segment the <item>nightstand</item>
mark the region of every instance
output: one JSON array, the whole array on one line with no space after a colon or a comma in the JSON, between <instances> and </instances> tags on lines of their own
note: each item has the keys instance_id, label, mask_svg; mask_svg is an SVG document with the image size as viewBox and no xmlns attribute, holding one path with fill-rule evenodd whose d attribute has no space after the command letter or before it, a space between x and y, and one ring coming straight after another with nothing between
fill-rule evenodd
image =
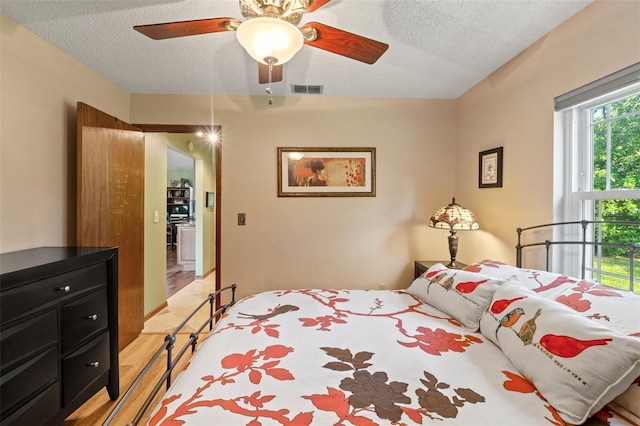
<instances>
[{"instance_id":1,"label":"nightstand","mask_svg":"<svg viewBox=\"0 0 640 426\"><path fill-rule=\"evenodd\" d=\"M414 279L418 277L425 272L432 266L437 263L441 263L445 265L450 262L446 261L415 261L414 274ZM466 264L459 262L455 263L461 267L467 266Z\"/></svg>"}]
</instances>

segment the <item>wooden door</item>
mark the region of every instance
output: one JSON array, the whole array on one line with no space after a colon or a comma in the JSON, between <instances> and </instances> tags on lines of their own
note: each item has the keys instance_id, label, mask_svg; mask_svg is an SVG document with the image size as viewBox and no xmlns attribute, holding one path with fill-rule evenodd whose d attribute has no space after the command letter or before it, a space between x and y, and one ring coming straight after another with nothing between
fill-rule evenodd
<instances>
[{"instance_id":1,"label":"wooden door","mask_svg":"<svg viewBox=\"0 0 640 426\"><path fill-rule=\"evenodd\" d=\"M143 329L144 319L144 133L138 128L83 103L78 103L77 108L77 245L82 246L117 246L119 250L118 278L119 348L123 348L136 338Z\"/></svg>"}]
</instances>

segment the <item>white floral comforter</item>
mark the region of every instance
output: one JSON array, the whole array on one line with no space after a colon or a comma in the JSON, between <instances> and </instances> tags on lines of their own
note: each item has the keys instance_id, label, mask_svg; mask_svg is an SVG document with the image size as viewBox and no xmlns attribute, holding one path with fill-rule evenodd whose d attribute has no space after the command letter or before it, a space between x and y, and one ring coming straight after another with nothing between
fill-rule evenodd
<instances>
[{"instance_id":1,"label":"white floral comforter","mask_svg":"<svg viewBox=\"0 0 640 426\"><path fill-rule=\"evenodd\" d=\"M495 345L478 333L472 333L438 310L403 292L352 290L307 290L265 292L243 299L228 311L196 352L185 371L178 376L148 422L152 425L390 425L428 424L487 425L565 425L558 415ZM613 413L603 410L591 419L592 424L607 425L627 424Z\"/></svg>"}]
</instances>

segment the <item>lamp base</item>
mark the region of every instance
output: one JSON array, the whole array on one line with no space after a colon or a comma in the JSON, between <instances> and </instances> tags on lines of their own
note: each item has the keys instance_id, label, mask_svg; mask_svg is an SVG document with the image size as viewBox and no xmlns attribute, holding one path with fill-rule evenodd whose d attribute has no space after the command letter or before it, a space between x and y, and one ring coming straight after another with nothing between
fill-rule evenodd
<instances>
[{"instance_id":1,"label":"lamp base","mask_svg":"<svg viewBox=\"0 0 640 426\"><path fill-rule=\"evenodd\" d=\"M447 267L451 269L461 269L462 267L456 263L456 258L458 246L458 238L454 229L452 227L448 238L450 257L450 261Z\"/></svg>"},{"instance_id":2,"label":"lamp base","mask_svg":"<svg viewBox=\"0 0 640 426\"><path fill-rule=\"evenodd\" d=\"M450 269L461 269L467 265L465 265L459 264L454 261L456 260L453 260L446 265L445 266Z\"/></svg>"}]
</instances>

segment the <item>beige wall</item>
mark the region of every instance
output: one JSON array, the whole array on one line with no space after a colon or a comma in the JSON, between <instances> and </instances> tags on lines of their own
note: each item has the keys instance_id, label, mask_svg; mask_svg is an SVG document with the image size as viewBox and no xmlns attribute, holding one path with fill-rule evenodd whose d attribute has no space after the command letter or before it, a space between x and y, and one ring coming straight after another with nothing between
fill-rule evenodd
<instances>
[{"instance_id":1,"label":"beige wall","mask_svg":"<svg viewBox=\"0 0 640 426\"><path fill-rule=\"evenodd\" d=\"M515 262L516 228L553 222L552 158L553 150L553 98L632 64L640 61L640 1L596 1L523 52L457 100L457 135L456 192L460 201L475 212L482 228L486 233L471 236L461 244L470 245L467 258L476 259L488 256L511 263ZM504 179L502 188L478 189L478 152L500 146L504 146ZM460 233L462 238L468 235Z\"/></svg>"},{"instance_id":2,"label":"beige wall","mask_svg":"<svg viewBox=\"0 0 640 426\"><path fill-rule=\"evenodd\" d=\"M272 288L293 288L302 286L365 288L377 288L381 282L393 287L404 287L411 281L414 259L446 258L446 232L426 228L427 216L451 198L454 182L454 101L420 100L382 100L307 98L276 99L273 107L267 106L267 98L154 95L132 95L131 110L134 123L210 124L211 116L222 129L222 284L239 283L241 295ZM277 198L276 151L277 146L377 147L377 196L346 198ZM247 214L247 226L236 226L239 212Z\"/></svg>"},{"instance_id":3,"label":"beige wall","mask_svg":"<svg viewBox=\"0 0 640 426\"><path fill-rule=\"evenodd\" d=\"M125 91L6 17L0 13L0 253L47 245L73 245L76 237L75 208L76 178L75 173L76 105L79 100L128 121L129 115L129 94Z\"/></svg>"},{"instance_id":4,"label":"beige wall","mask_svg":"<svg viewBox=\"0 0 640 426\"><path fill-rule=\"evenodd\" d=\"M380 282L392 287L405 287L411 279L413 259L446 259L446 232L425 227L428 215L455 195L460 203L477 212L482 231L460 233L459 261L470 262L486 256L513 262L514 230L518 226L548 221L552 218L552 156L553 97L640 60L638 19L640 13L638 1L596 1L455 101L421 100L374 100L301 97L277 98L271 108L263 98L149 95L131 95L5 17L1 16L0 171L1 182L0 251L4 252L43 245L73 244L75 236L75 104L80 100L130 122L180 124L214 124L222 126L222 284L239 283L242 294L265 289L304 286L376 288ZM277 198L276 193L276 150L277 146L373 146L377 148L377 198ZM477 189L477 152L498 146L505 147L504 187L500 189ZM247 227L236 226L238 212L247 213Z\"/></svg>"},{"instance_id":5,"label":"beige wall","mask_svg":"<svg viewBox=\"0 0 640 426\"><path fill-rule=\"evenodd\" d=\"M163 305L166 300L166 214L167 154L167 140L164 133L145 134L145 218L144 222L145 244L144 264L145 262L144 311L145 315L153 311L159 306ZM154 211L159 211L159 222L155 223L152 216Z\"/></svg>"}]
</instances>

